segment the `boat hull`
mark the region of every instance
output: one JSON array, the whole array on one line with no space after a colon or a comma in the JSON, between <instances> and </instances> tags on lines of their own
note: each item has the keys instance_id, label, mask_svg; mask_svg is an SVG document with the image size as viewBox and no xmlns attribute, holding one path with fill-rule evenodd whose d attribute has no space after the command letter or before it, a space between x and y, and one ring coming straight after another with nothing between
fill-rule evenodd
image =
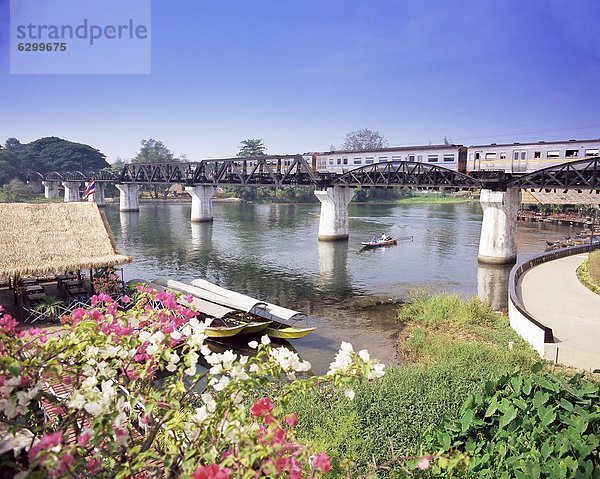
<instances>
[{"instance_id":1,"label":"boat hull","mask_svg":"<svg viewBox=\"0 0 600 479\"><path fill-rule=\"evenodd\" d=\"M316 327L303 328L285 327L281 328L277 328L267 327L264 331L268 336L273 338L288 339L296 339L304 337L316 330Z\"/></svg>"},{"instance_id":2,"label":"boat hull","mask_svg":"<svg viewBox=\"0 0 600 479\"><path fill-rule=\"evenodd\" d=\"M395 245L397 244L397 239L393 239L391 240L372 242L362 242L363 247L368 248L375 248L379 247Z\"/></svg>"}]
</instances>

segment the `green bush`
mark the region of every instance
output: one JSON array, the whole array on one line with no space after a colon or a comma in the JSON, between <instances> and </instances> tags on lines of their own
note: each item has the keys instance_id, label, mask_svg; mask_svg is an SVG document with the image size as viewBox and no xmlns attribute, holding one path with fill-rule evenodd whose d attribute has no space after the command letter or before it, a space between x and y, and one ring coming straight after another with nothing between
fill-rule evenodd
<instances>
[{"instance_id":1,"label":"green bush","mask_svg":"<svg viewBox=\"0 0 600 479\"><path fill-rule=\"evenodd\" d=\"M541 365L537 366L534 374L513 373L487 384L484 390L469 396L460 410L460 417L447 419L441 426L431 428L426 437L424 447L430 451L438 451L444 454L459 451L467 454L470 460L463 473L463 477L535 479L541 477L564 478L599 478L600 474L598 463L600 456L600 383L584 380L580 374L569 378L550 373L538 374ZM441 472L440 477L446 477L446 472Z\"/></svg>"},{"instance_id":2,"label":"green bush","mask_svg":"<svg viewBox=\"0 0 600 479\"><path fill-rule=\"evenodd\" d=\"M292 406L302 417L298 433L315 450L327 447L334 468L332 477L357 477L371 469L374 463L380 465L389 461L393 452L397 456L422 454L423 433L428 429L439 425L445 417L459 419L462 404L470 394L483 392L486 383L516 370L527 371L536 361L536 353L511 329L506 317L493 312L477 299L464 301L455 296L446 297L435 296L430 298L420 298L412 304L403 306L399 314L406 324L409 335L403 347L409 351L416 363L389 367L384 377L376 383L356 385L354 401L347 400L343 391L329 390L294 398ZM380 470L377 477L405 477L402 466L395 465L386 470Z\"/></svg>"}]
</instances>

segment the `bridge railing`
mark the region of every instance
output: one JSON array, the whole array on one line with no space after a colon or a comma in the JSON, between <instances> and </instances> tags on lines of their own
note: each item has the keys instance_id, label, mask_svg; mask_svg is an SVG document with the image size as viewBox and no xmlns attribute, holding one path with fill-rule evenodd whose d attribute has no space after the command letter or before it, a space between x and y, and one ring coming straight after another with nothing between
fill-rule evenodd
<instances>
[{"instance_id":1,"label":"bridge railing","mask_svg":"<svg viewBox=\"0 0 600 479\"><path fill-rule=\"evenodd\" d=\"M544 325L531 315L526 309L517 291L517 287L520 279L525 273L535 267L548 262L573 255L590 252L596 249L600 248L600 243L571 247L553 251L537 256L521 264L515 266L511 271L509 281L509 314L511 326L543 356L543 344L555 342L552 328ZM531 324L523 324L522 319L529 322ZM510 310L514 308L516 312Z\"/></svg>"}]
</instances>

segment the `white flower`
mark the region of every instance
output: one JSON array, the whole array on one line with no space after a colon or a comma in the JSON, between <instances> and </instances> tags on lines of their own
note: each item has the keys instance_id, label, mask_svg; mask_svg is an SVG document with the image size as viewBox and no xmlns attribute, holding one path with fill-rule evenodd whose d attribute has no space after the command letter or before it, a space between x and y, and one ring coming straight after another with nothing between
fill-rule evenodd
<instances>
[{"instance_id":1,"label":"white flower","mask_svg":"<svg viewBox=\"0 0 600 479\"><path fill-rule=\"evenodd\" d=\"M271 342L271 341L268 335L263 335L261 338L261 344L266 345L270 344Z\"/></svg>"},{"instance_id":2,"label":"white flower","mask_svg":"<svg viewBox=\"0 0 600 479\"><path fill-rule=\"evenodd\" d=\"M248 346L253 349L256 349L258 346L258 342L254 340L248 343Z\"/></svg>"},{"instance_id":3,"label":"white flower","mask_svg":"<svg viewBox=\"0 0 600 479\"><path fill-rule=\"evenodd\" d=\"M176 330L170 333L170 337L174 340L178 340L181 339L182 335L182 333Z\"/></svg>"},{"instance_id":4,"label":"white flower","mask_svg":"<svg viewBox=\"0 0 600 479\"><path fill-rule=\"evenodd\" d=\"M100 403L96 402L90 402L85 404L84 408L87 412L93 416L96 416L102 413L103 409Z\"/></svg>"},{"instance_id":5,"label":"white flower","mask_svg":"<svg viewBox=\"0 0 600 479\"><path fill-rule=\"evenodd\" d=\"M257 364L253 363L254 364L251 364L249 368L249 372L254 373L258 372L259 370L259 366Z\"/></svg>"},{"instance_id":6,"label":"white flower","mask_svg":"<svg viewBox=\"0 0 600 479\"><path fill-rule=\"evenodd\" d=\"M359 351L358 355L364 362L368 362L370 360L370 356L369 352L365 349L364 349L360 351Z\"/></svg>"},{"instance_id":7,"label":"white flower","mask_svg":"<svg viewBox=\"0 0 600 479\"><path fill-rule=\"evenodd\" d=\"M189 376L193 376L195 375L197 370L196 365L192 365L190 366L184 370L184 373Z\"/></svg>"},{"instance_id":8,"label":"white flower","mask_svg":"<svg viewBox=\"0 0 600 479\"><path fill-rule=\"evenodd\" d=\"M80 410L84 407L85 403L85 398L79 391L75 391L72 395L70 400L68 404L69 408L72 408Z\"/></svg>"},{"instance_id":9,"label":"white flower","mask_svg":"<svg viewBox=\"0 0 600 479\"><path fill-rule=\"evenodd\" d=\"M352 401L354 399L355 395L355 394L354 390L348 389L347 388L344 392L344 394L348 399Z\"/></svg>"},{"instance_id":10,"label":"white flower","mask_svg":"<svg viewBox=\"0 0 600 479\"><path fill-rule=\"evenodd\" d=\"M146 348L146 353L151 356L155 355L158 351L158 347L156 343L150 343Z\"/></svg>"},{"instance_id":11,"label":"white flower","mask_svg":"<svg viewBox=\"0 0 600 479\"><path fill-rule=\"evenodd\" d=\"M226 376L221 376L222 377L218 380L219 381L211 380L213 387L216 391L221 391L230 384L230 379Z\"/></svg>"},{"instance_id":12,"label":"white flower","mask_svg":"<svg viewBox=\"0 0 600 479\"><path fill-rule=\"evenodd\" d=\"M385 365L381 363L376 363L369 372L367 377L369 380L372 379L383 377L385 373Z\"/></svg>"},{"instance_id":13,"label":"white flower","mask_svg":"<svg viewBox=\"0 0 600 479\"><path fill-rule=\"evenodd\" d=\"M347 353L353 352L353 347L351 343L342 341L340 348L340 351Z\"/></svg>"}]
</instances>

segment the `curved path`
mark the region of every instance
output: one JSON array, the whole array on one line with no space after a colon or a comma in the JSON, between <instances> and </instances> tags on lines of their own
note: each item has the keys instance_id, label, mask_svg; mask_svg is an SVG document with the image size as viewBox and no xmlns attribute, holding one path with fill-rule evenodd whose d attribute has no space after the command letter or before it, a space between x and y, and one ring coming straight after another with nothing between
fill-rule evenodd
<instances>
[{"instance_id":1,"label":"curved path","mask_svg":"<svg viewBox=\"0 0 600 479\"><path fill-rule=\"evenodd\" d=\"M556 343L552 345L546 345L546 358L568 366L591 370L600 368L600 295L593 293L580 283L576 275L576 268L587 258L588 254L580 254L547 262L531 269L520 278L517 288L524 306L528 313L541 323L552 328Z\"/></svg>"}]
</instances>

